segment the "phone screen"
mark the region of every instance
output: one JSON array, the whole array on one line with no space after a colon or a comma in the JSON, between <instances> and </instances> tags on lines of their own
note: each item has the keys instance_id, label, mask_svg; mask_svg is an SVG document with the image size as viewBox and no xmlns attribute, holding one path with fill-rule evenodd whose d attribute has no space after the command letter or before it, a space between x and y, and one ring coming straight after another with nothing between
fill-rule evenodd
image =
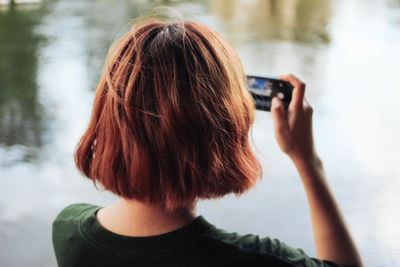
<instances>
[{"instance_id":1,"label":"phone screen","mask_svg":"<svg viewBox=\"0 0 400 267\"><path fill-rule=\"evenodd\" d=\"M272 98L276 96L281 100L284 105L286 110L288 107L291 100L293 87L290 83L282 80L272 78L259 76L247 75L247 85L248 89L252 96L254 100L256 109L270 111Z\"/></svg>"}]
</instances>

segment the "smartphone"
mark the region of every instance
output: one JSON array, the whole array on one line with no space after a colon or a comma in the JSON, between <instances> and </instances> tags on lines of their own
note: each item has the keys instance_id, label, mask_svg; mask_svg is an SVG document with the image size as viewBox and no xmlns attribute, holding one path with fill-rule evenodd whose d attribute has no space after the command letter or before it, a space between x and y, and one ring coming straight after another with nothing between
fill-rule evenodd
<instances>
[{"instance_id":1,"label":"smartphone","mask_svg":"<svg viewBox=\"0 0 400 267\"><path fill-rule=\"evenodd\" d=\"M256 109L261 110L270 111L272 98L276 96L281 100L286 110L287 110L292 97L293 86L288 82L274 78L262 76L247 75L247 85L248 89L252 96L254 100Z\"/></svg>"}]
</instances>

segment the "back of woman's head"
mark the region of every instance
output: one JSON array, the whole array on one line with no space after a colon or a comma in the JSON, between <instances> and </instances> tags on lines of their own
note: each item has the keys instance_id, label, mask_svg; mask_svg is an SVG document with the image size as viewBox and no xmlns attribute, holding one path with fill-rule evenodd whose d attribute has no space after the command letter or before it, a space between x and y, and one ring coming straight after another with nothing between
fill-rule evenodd
<instances>
[{"instance_id":1,"label":"back of woman's head","mask_svg":"<svg viewBox=\"0 0 400 267\"><path fill-rule=\"evenodd\" d=\"M246 89L244 72L239 57L229 43L214 31L200 24L192 22L164 22L153 20L135 26L132 30L125 34L111 49L96 93L91 120L87 130L79 142L75 154L76 166L88 177L119 196L129 199L133 199L175 210L187 205L200 198L215 198L230 193L240 194L254 185L260 175L261 169L258 161L250 148L249 139L249 131L254 118L254 103Z\"/></svg>"}]
</instances>

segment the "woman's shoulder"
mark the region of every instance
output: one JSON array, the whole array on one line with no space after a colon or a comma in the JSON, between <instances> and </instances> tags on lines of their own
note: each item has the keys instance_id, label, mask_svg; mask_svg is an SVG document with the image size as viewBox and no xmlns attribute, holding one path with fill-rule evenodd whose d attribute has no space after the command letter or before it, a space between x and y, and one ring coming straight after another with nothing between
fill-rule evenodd
<instances>
[{"instance_id":1,"label":"woman's shoulder","mask_svg":"<svg viewBox=\"0 0 400 267\"><path fill-rule=\"evenodd\" d=\"M306 254L302 249L291 247L279 239L267 237L261 237L255 234L239 234L235 232L231 232L218 228L214 228L213 234L211 236L217 249L223 251L222 255L231 255L228 260L240 261L240 259L247 261L253 262L255 266L259 266L254 263L268 263L273 265L286 266L339 266L334 263L317 259Z\"/></svg>"},{"instance_id":2,"label":"woman's shoulder","mask_svg":"<svg viewBox=\"0 0 400 267\"><path fill-rule=\"evenodd\" d=\"M58 214L53 222L52 227L53 237L53 241L56 239L60 239L66 235L71 236L73 233L78 234L79 232L80 223L87 218L91 217L95 214L97 210L101 208L101 207L84 203L80 203L76 204L73 204L66 207Z\"/></svg>"},{"instance_id":3,"label":"woman's shoulder","mask_svg":"<svg viewBox=\"0 0 400 267\"><path fill-rule=\"evenodd\" d=\"M61 210L61 211L57 216L54 222L54 223L61 222L69 222L78 221L82 219L84 217L89 214L91 214L101 208L101 207L85 203L78 203L76 204L72 204L68 206Z\"/></svg>"},{"instance_id":4,"label":"woman's shoulder","mask_svg":"<svg viewBox=\"0 0 400 267\"><path fill-rule=\"evenodd\" d=\"M82 233L82 223L89 221L93 219L97 210L101 208L101 207L83 203L69 205L63 209L62 209L53 222L52 229L52 239L57 261L59 266L78 266L80 255L86 251L87 243Z\"/></svg>"}]
</instances>

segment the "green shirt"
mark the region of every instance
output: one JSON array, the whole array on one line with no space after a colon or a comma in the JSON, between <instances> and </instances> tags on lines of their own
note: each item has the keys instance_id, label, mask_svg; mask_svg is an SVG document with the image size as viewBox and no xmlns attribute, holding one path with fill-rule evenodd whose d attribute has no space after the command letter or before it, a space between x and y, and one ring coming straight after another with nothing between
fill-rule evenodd
<instances>
[{"instance_id":1,"label":"green shirt","mask_svg":"<svg viewBox=\"0 0 400 267\"><path fill-rule=\"evenodd\" d=\"M108 266L122 267L127 266L338 266L333 263L308 257L301 249L293 249L277 239L261 238L256 235L241 235L216 228L201 216L182 228L161 235L145 237L127 237L110 232L101 226L96 219L96 213L101 207L85 204L74 204L64 209L57 217L53 224L53 244L59 267L66 267L93 266L97 267Z\"/></svg>"}]
</instances>

